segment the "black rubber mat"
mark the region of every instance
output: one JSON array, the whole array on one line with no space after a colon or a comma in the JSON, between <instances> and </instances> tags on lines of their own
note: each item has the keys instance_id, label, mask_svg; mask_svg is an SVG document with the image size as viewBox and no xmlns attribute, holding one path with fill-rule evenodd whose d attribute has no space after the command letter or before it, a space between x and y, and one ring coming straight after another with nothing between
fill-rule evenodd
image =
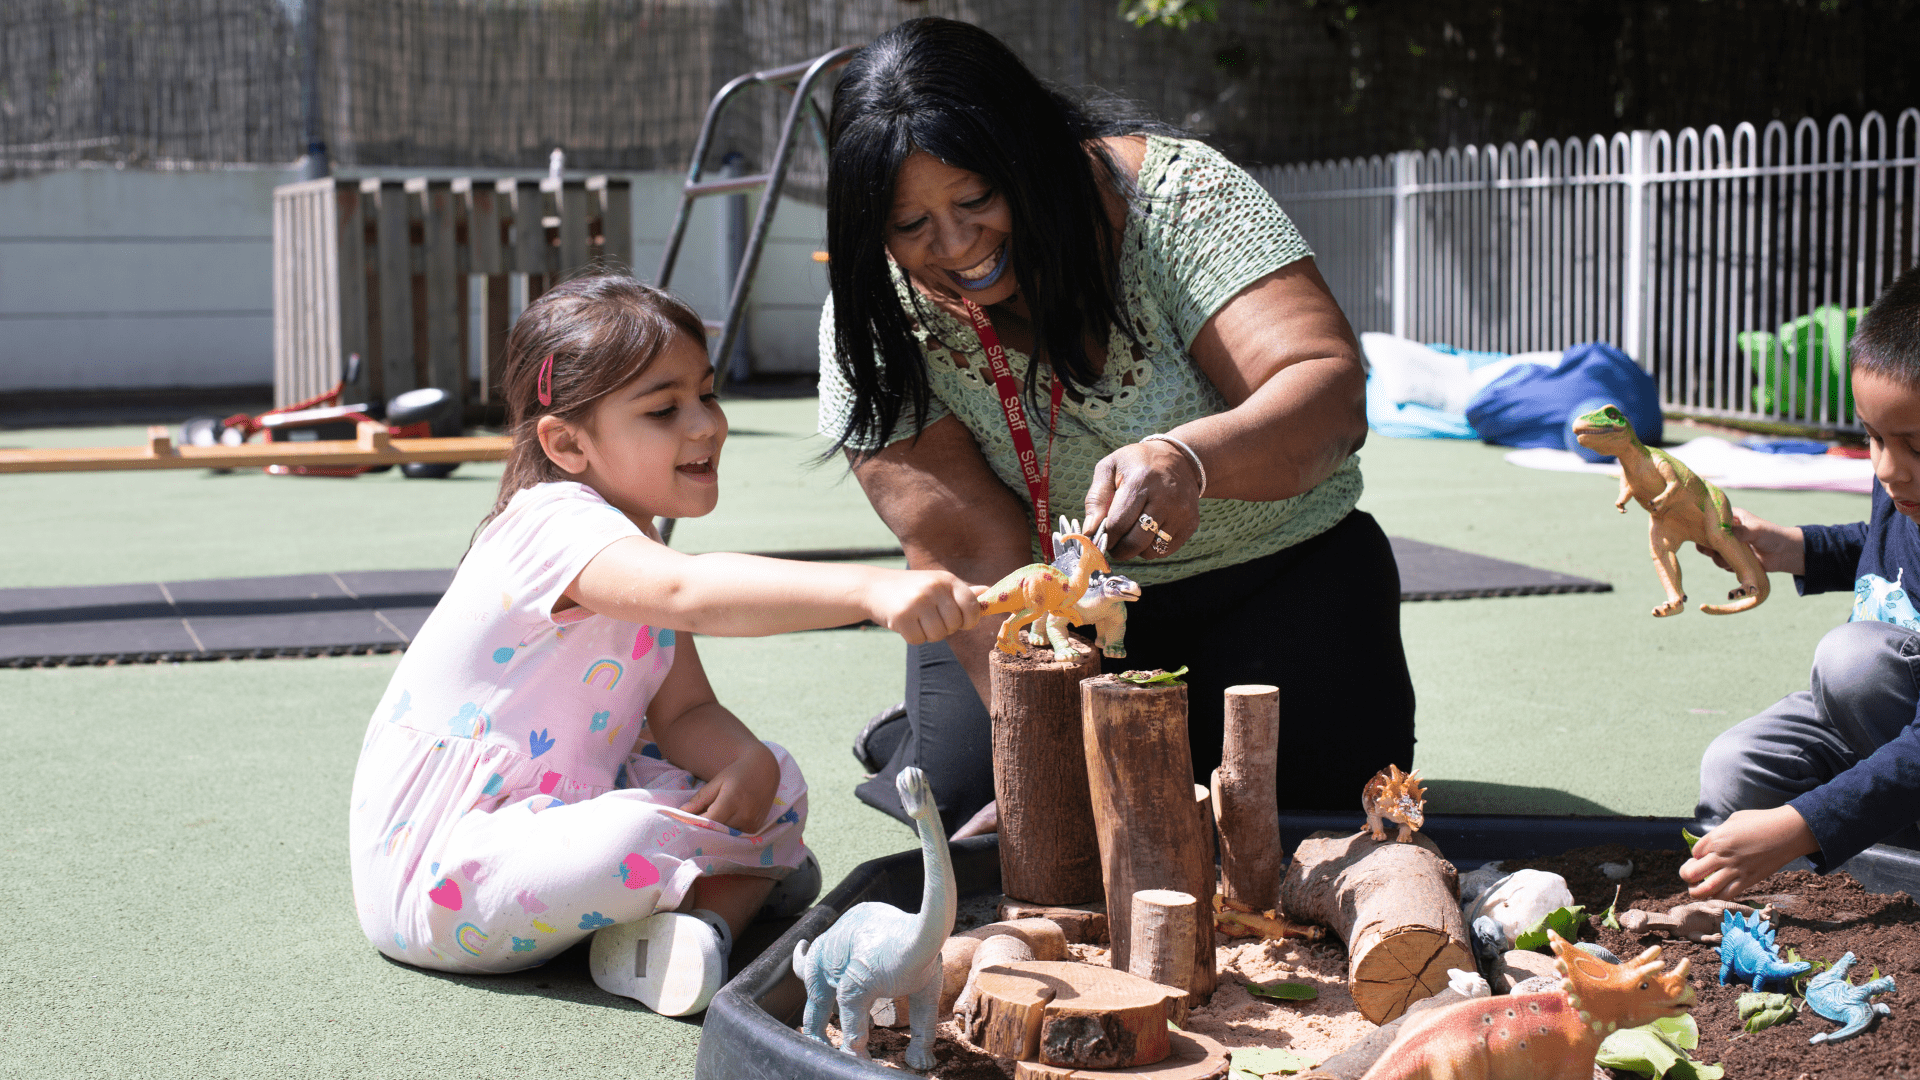
<instances>
[{"instance_id":1,"label":"black rubber mat","mask_svg":"<svg viewBox=\"0 0 1920 1080\"><path fill-rule=\"evenodd\" d=\"M378 653L405 649L453 578L450 570L353 572L63 588L0 589L0 668ZM1411 540L1392 538L1405 601L1611 591L1606 583L1538 569ZM767 553L821 561L898 556L897 548Z\"/></svg>"}]
</instances>

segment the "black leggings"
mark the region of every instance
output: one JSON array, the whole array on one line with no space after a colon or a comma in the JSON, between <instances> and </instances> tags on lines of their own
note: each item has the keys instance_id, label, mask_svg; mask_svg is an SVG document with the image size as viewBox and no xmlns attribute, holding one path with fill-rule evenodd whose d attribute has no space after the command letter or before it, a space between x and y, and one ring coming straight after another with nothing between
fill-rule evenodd
<instances>
[{"instance_id":1,"label":"black leggings","mask_svg":"<svg viewBox=\"0 0 1920 1080\"><path fill-rule=\"evenodd\" d=\"M1195 782L1205 784L1222 757L1224 689L1241 683L1280 686L1281 733L1277 798L1282 809L1357 810L1366 780L1389 763L1411 768L1414 742L1414 694L1399 631L1399 578L1388 539L1370 515L1356 510L1324 534L1266 557L1174 582L1144 587L1141 599L1129 605L1125 659L1102 658L1104 672L1189 666L1189 730ZM859 799L906 821L893 784L900 769L913 764L926 771L949 834L994 797L989 716L949 645L908 646L906 696L910 731L881 772L855 789Z\"/></svg>"}]
</instances>

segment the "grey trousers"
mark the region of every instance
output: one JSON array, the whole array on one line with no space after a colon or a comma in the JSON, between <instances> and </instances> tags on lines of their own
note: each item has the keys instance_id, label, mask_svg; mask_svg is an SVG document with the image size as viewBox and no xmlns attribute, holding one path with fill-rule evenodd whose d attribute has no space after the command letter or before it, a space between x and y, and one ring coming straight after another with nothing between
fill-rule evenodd
<instances>
[{"instance_id":1,"label":"grey trousers","mask_svg":"<svg viewBox=\"0 0 1920 1080\"><path fill-rule=\"evenodd\" d=\"M1816 649L1808 689L1789 694L1764 712L1739 723L1715 738L1703 756L1697 814L1703 822L1718 823L1736 810L1775 808L1821 785L1867 757L1914 722L1920 699L1920 634L1885 622L1859 621L1839 625L1825 634ZM1920 841L1912 826L1889 824L1889 839L1908 847Z\"/></svg>"}]
</instances>

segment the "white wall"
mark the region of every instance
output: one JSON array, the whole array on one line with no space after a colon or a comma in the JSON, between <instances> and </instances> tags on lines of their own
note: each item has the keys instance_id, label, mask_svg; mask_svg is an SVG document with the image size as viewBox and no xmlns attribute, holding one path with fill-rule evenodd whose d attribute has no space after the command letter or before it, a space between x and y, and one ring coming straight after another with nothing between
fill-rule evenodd
<instances>
[{"instance_id":1,"label":"white wall","mask_svg":"<svg viewBox=\"0 0 1920 1080\"><path fill-rule=\"evenodd\" d=\"M0 391L262 385L272 383L272 189L299 178L290 167L181 171L85 169L0 180ZM811 251L824 247L825 211L787 199L776 214L750 302L750 330L756 372L805 372L817 368L816 329L827 288L825 265L812 262ZM724 318L725 287L719 271L719 199L698 203L671 285L711 320ZM643 280L654 280L684 174L634 173L634 271ZM412 176L421 170L379 170Z\"/></svg>"}]
</instances>

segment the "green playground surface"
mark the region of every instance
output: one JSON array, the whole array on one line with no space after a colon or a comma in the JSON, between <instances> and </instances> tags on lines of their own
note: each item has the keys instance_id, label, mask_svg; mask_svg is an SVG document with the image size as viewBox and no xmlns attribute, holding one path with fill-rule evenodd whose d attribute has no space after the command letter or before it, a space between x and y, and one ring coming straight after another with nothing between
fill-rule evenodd
<instances>
[{"instance_id":1,"label":"green playground surface","mask_svg":"<svg viewBox=\"0 0 1920 1080\"><path fill-rule=\"evenodd\" d=\"M16 926L0 955L8 1008L0 1026L0 1077L180 1077L395 1076L690 1077L700 1028L599 992L569 957L526 975L468 979L421 972L383 960L357 930L347 876L345 810L360 737L398 657L347 657L0 671L0 741L18 787L0 849L0 873ZM1716 733L1805 683L1814 643L1849 611L1847 593L1799 599L1781 575L1767 604L1740 617L1648 616L1660 593L1646 554L1644 512L1613 513L1611 478L1520 470L1480 443L1375 439L1362 452L1368 490L1361 503L1391 534L1613 583L1615 592L1403 604L1403 629L1419 699L1417 764L1430 784L1430 812L1688 815L1701 751ZM494 497L498 465L465 465L448 481L406 480L394 473L344 480L182 471L1 476L0 588L453 566ZM914 846L910 832L853 798L860 771L847 746L867 716L902 697L902 645L872 629L701 641L702 655L723 701L798 760L811 786L808 836L831 883L865 860ZM688 551L886 546L894 542L841 465L814 467L813 400L733 400L718 511L680 524L674 545ZM1865 495L1737 491L1734 503L1786 523L1858 521L1869 509ZM139 443L143 427L0 430L0 447ZM1689 550L1681 560L1695 602L1730 589L1732 578Z\"/></svg>"}]
</instances>

